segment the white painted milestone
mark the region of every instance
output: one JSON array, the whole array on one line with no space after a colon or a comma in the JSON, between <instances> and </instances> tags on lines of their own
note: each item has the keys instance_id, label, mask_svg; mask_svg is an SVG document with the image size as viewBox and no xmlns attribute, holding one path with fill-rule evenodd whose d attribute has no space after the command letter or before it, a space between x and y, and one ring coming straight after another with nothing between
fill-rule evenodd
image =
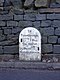
<instances>
[{"instance_id":1,"label":"white painted milestone","mask_svg":"<svg viewBox=\"0 0 60 80\"><path fill-rule=\"evenodd\" d=\"M23 29L20 34L19 37L19 60L24 60L31 61L35 60L33 61L41 60L41 36L40 32L36 29L32 27L28 27L24 29Z\"/></svg>"}]
</instances>

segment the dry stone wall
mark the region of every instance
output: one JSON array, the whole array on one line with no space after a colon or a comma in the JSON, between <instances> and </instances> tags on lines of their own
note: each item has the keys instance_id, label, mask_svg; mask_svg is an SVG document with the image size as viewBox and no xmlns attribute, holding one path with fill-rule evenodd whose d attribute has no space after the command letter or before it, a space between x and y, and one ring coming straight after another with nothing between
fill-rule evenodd
<instances>
[{"instance_id":1,"label":"dry stone wall","mask_svg":"<svg viewBox=\"0 0 60 80\"><path fill-rule=\"evenodd\" d=\"M52 53L52 54L54 53L59 54L60 52L60 0L0 0L0 54L18 54L19 52L18 48L19 46L19 34L21 31L23 29L27 27L34 27L40 31L41 32L42 40L42 53L46 53L44 54L49 53L47 54Z\"/></svg>"}]
</instances>

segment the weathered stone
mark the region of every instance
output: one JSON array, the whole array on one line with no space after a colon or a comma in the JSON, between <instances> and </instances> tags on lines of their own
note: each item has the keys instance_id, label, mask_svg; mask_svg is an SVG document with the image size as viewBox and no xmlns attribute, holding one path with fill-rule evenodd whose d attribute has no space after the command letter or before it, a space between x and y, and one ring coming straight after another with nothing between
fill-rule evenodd
<instances>
[{"instance_id":1,"label":"weathered stone","mask_svg":"<svg viewBox=\"0 0 60 80\"><path fill-rule=\"evenodd\" d=\"M7 14L5 15L0 15L0 20L13 20L13 15Z\"/></svg>"},{"instance_id":2,"label":"weathered stone","mask_svg":"<svg viewBox=\"0 0 60 80\"><path fill-rule=\"evenodd\" d=\"M1 45L0 47L0 54L4 53L3 52L3 49Z\"/></svg>"},{"instance_id":3,"label":"weathered stone","mask_svg":"<svg viewBox=\"0 0 60 80\"><path fill-rule=\"evenodd\" d=\"M50 7L53 8L60 8L60 4L55 3L51 3Z\"/></svg>"},{"instance_id":4,"label":"weathered stone","mask_svg":"<svg viewBox=\"0 0 60 80\"><path fill-rule=\"evenodd\" d=\"M0 13L1 15L8 14L8 11L0 11Z\"/></svg>"},{"instance_id":5,"label":"weathered stone","mask_svg":"<svg viewBox=\"0 0 60 80\"><path fill-rule=\"evenodd\" d=\"M57 36L49 36L48 39L48 43L56 43L58 38Z\"/></svg>"},{"instance_id":6,"label":"weathered stone","mask_svg":"<svg viewBox=\"0 0 60 80\"><path fill-rule=\"evenodd\" d=\"M55 35L60 36L60 28L56 28L58 29L55 29Z\"/></svg>"},{"instance_id":7,"label":"weathered stone","mask_svg":"<svg viewBox=\"0 0 60 80\"><path fill-rule=\"evenodd\" d=\"M36 17L36 14L34 13L30 13L32 14L25 14L24 16L24 20L28 20L35 21Z\"/></svg>"},{"instance_id":8,"label":"weathered stone","mask_svg":"<svg viewBox=\"0 0 60 80\"><path fill-rule=\"evenodd\" d=\"M10 6L11 5L10 0L5 0L5 2L4 6L7 7L5 6Z\"/></svg>"},{"instance_id":9,"label":"weathered stone","mask_svg":"<svg viewBox=\"0 0 60 80\"><path fill-rule=\"evenodd\" d=\"M19 49L18 51L18 46L16 45L12 46L4 46L4 53L9 54L14 54L18 53Z\"/></svg>"},{"instance_id":10,"label":"weathered stone","mask_svg":"<svg viewBox=\"0 0 60 80\"><path fill-rule=\"evenodd\" d=\"M23 27L31 27L32 26L32 22L30 21L19 21L18 26Z\"/></svg>"},{"instance_id":11,"label":"weathered stone","mask_svg":"<svg viewBox=\"0 0 60 80\"><path fill-rule=\"evenodd\" d=\"M0 26L5 26L5 22L4 21L0 21Z\"/></svg>"},{"instance_id":12,"label":"weathered stone","mask_svg":"<svg viewBox=\"0 0 60 80\"><path fill-rule=\"evenodd\" d=\"M46 60L42 60L42 62L46 63Z\"/></svg>"},{"instance_id":13,"label":"weathered stone","mask_svg":"<svg viewBox=\"0 0 60 80\"><path fill-rule=\"evenodd\" d=\"M52 44L43 44L42 47L42 53L48 53L53 51Z\"/></svg>"},{"instance_id":14,"label":"weathered stone","mask_svg":"<svg viewBox=\"0 0 60 80\"><path fill-rule=\"evenodd\" d=\"M9 40L16 39L16 41L19 37L19 33L18 35L11 34L8 34L6 37L8 41Z\"/></svg>"},{"instance_id":15,"label":"weathered stone","mask_svg":"<svg viewBox=\"0 0 60 80\"><path fill-rule=\"evenodd\" d=\"M41 34L46 36L53 35L54 35L54 28L50 27L48 28L40 28Z\"/></svg>"},{"instance_id":16,"label":"weathered stone","mask_svg":"<svg viewBox=\"0 0 60 80\"><path fill-rule=\"evenodd\" d=\"M16 21L7 21L7 26L14 26L14 27L18 26L18 22Z\"/></svg>"},{"instance_id":17,"label":"weathered stone","mask_svg":"<svg viewBox=\"0 0 60 80\"><path fill-rule=\"evenodd\" d=\"M11 59L14 59L14 55L10 55L9 53L9 55L5 54L1 55L0 54L0 58L1 60L0 61L3 61L7 62Z\"/></svg>"},{"instance_id":18,"label":"weathered stone","mask_svg":"<svg viewBox=\"0 0 60 80\"><path fill-rule=\"evenodd\" d=\"M2 2L4 2L4 0L0 0L0 4Z\"/></svg>"},{"instance_id":19,"label":"weathered stone","mask_svg":"<svg viewBox=\"0 0 60 80\"><path fill-rule=\"evenodd\" d=\"M9 11L9 13L12 13L13 8L11 4L9 5L7 6L9 7L5 6L7 7L3 7L4 12L5 11Z\"/></svg>"},{"instance_id":20,"label":"weathered stone","mask_svg":"<svg viewBox=\"0 0 60 80\"><path fill-rule=\"evenodd\" d=\"M60 63L53 63L53 67L55 70L60 69Z\"/></svg>"},{"instance_id":21,"label":"weathered stone","mask_svg":"<svg viewBox=\"0 0 60 80\"><path fill-rule=\"evenodd\" d=\"M49 20L45 20L47 21L42 21L41 23L41 27L48 27L49 26L50 28L51 24L51 21Z\"/></svg>"},{"instance_id":22,"label":"weathered stone","mask_svg":"<svg viewBox=\"0 0 60 80\"><path fill-rule=\"evenodd\" d=\"M36 20L46 20L46 14L36 14Z\"/></svg>"},{"instance_id":23,"label":"weathered stone","mask_svg":"<svg viewBox=\"0 0 60 80\"><path fill-rule=\"evenodd\" d=\"M60 4L60 0L56 0L56 2Z\"/></svg>"},{"instance_id":24,"label":"weathered stone","mask_svg":"<svg viewBox=\"0 0 60 80\"><path fill-rule=\"evenodd\" d=\"M12 29L14 27L10 26L2 26L2 28L4 33L4 29Z\"/></svg>"},{"instance_id":25,"label":"weathered stone","mask_svg":"<svg viewBox=\"0 0 60 80\"><path fill-rule=\"evenodd\" d=\"M0 35L0 41L2 41L6 39L4 35Z\"/></svg>"},{"instance_id":26,"label":"weathered stone","mask_svg":"<svg viewBox=\"0 0 60 80\"><path fill-rule=\"evenodd\" d=\"M25 12L23 13L27 14L34 13L32 14L37 14L37 11L32 9L27 9L23 11Z\"/></svg>"},{"instance_id":27,"label":"weathered stone","mask_svg":"<svg viewBox=\"0 0 60 80\"><path fill-rule=\"evenodd\" d=\"M33 23L32 21L32 26L38 29L40 26L40 21L34 21Z\"/></svg>"},{"instance_id":28,"label":"weathered stone","mask_svg":"<svg viewBox=\"0 0 60 80\"><path fill-rule=\"evenodd\" d=\"M22 20L23 20L23 15L14 15L14 20L19 20L17 21Z\"/></svg>"},{"instance_id":29,"label":"weathered stone","mask_svg":"<svg viewBox=\"0 0 60 80\"><path fill-rule=\"evenodd\" d=\"M16 39L14 40L13 39L9 40L0 42L0 46L4 46L13 45L17 44L17 40Z\"/></svg>"},{"instance_id":30,"label":"weathered stone","mask_svg":"<svg viewBox=\"0 0 60 80\"><path fill-rule=\"evenodd\" d=\"M14 68L14 62L0 62L0 68Z\"/></svg>"},{"instance_id":31,"label":"weathered stone","mask_svg":"<svg viewBox=\"0 0 60 80\"><path fill-rule=\"evenodd\" d=\"M59 20L55 20L52 22L52 26L55 27L60 27L60 21Z\"/></svg>"},{"instance_id":32,"label":"weathered stone","mask_svg":"<svg viewBox=\"0 0 60 80\"><path fill-rule=\"evenodd\" d=\"M3 7L3 3L5 2L0 2L0 7L4 8Z\"/></svg>"},{"instance_id":33,"label":"weathered stone","mask_svg":"<svg viewBox=\"0 0 60 80\"><path fill-rule=\"evenodd\" d=\"M47 14L47 19L53 20L57 20L55 19L60 20L60 14L54 14L56 13L52 14Z\"/></svg>"},{"instance_id":34,"label":"weathered stone","mask_svg":"<svg viewBox=\"0 0 60 80\"><path fill-rule=\"evenodd\" d=\"M35 2L35 6L38 7L47 7L48 3L48 1L46 0L36 0Z\"/></svg>"},{"instance_id":35,"label":"weathered stone","mask_svg":"<svg viewBox=\"0 0 60 80\"><path fill-rule=\"evenodd\" d=\"M12 33L14 34L15 33L21 32L22 28L18 27L16 27L12 29Z\"/></svg>"},{"instance_id":36,"label":"weathered stone","mask_svg":"<svg viewBox=\"0 0 60 80\"><path fill-rule=\"evenodd\" d=\"M52 61L50 60L46 61L49 63Z\"/></svg>"},{"instance_id":37,"label":"weathered stone","mask_svg":"<svg viewBox=\"0 0 60 80\"><path fill-rule=\"evenodd\" d=\"M8 1L11 2L13 4L14 8L18 9L21 8L22 8L22 0L12 0Z\"/></svg>"},{"instance_id":38,"label":"weathered stone","mask_svg":"<svg viewBox=\"0 0 60 80\"><path fill-rule=\"evenodd\" d=\"M47 43L47 37L46 36L42 36L42 43Z\"/></svg>"},{"instance_id":39,"label":"weathered stone","mask_svg":"<svg viewBox=\"0 0 60 80\"><path fill-rule=\"evenodd\" d=\"M0 7L0 10L3 10L3 7ZM0 6L1 6L1 5L0 4Z\"/></svg>"},{"instance_id":40,"label":"weathered stone","mask_svg":"<svg viewBox=\"0 0 60 80\"><path fill-rule=\"evenodd\" d=\"M58 58L54 57L53 56L53 61L56 62L58 62Z\"/></svg>"},{"instance_id":41,"label":"weathered stone","mask_svg":"<svg viewBox=\"0 0 60 80\"><path fill-rule=\"evenodd\" d=\"M53 52L54 53L60 53L60 45L54 45Z\"/></svg>"},{"instance_id":42,"label":"weathered stone","mask_svg":"<svg viewBox=\"0 0 60 80\"><path fill-rule=\"evenodd\" d=\"M50 0L52 4L53 3L57 1L56 0Z\"/></svg>"},{"instance_id":43,"label":"weathered stone","mask_svg":"<svg viewBox=\"0 0 60 80\"><path fill-rule=\"evenodd\" d=\"M13 10L14 14L18 15L22 15L23 14L23 10L17 9L15 9Z\"/></svg>"},{"instance_id":44,"label":"weathered stone","mask_svg":"<svg viewBox=\"0 0 60 80\"><path fill-rule=\"evenodd\" d=\"M28 7L31 6L34 0L25 0L24 6Z\"/></svg>"},{"instance_id":45,"label":"weathered stone","mask_svg":"<svg viewBox=\"0 0 60 80\"><path fill-rule=\"evenodd\" d=\"M55 14L60 13L60 8L56 9L58 8L42 8L37 10L40 11L38 12L45 14L49 13L47 14L51 13L49 14L53 13L57 13Z\"/></svg>"},{"instance_id":46,"label":"weathered stone","mask_svg":"<svg viewBox=\"0 0 60 80\"><path fill-rule=\"evenodd\" d=\"M58 38L58 43L60 43L60 38Z\"/></svg>"},{"instance_id":47,"label":"weathered stone","mask_svg":"<svg viewBox=\"0 0 60 80\"><path fill-rule=\"evenodd\" d=\"M4 34L3 33L3 30L0 30L0 35Z\"/></svg>"},{"instance_id":48,"label":"weathered stone","mask_svg":"<svg viewBox=\"0 0 60 80\"><path fill-rule=\"evenodd\" d=\"M4 34L11 34L11 29L4 29Z\"/></svg>"}]
</instances>

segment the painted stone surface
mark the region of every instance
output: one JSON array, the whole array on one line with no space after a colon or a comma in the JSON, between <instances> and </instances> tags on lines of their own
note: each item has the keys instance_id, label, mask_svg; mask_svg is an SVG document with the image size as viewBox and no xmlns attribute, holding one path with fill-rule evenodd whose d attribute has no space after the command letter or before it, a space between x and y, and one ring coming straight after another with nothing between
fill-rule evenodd
<instances>
[{"instance_id":1,"label":"painted stone surface","mask_svg":"<svg viewBox=\"0 0 60 80\"><path fill-rule=\"evenodd\" d=\"M41 60L41 36L40 32L36 29L32 27L28 27L28 28L23 29L20 34L19 37L19 60L24 60L31 61L35 60L33 61Z\"/></svg>"}]
</instances>

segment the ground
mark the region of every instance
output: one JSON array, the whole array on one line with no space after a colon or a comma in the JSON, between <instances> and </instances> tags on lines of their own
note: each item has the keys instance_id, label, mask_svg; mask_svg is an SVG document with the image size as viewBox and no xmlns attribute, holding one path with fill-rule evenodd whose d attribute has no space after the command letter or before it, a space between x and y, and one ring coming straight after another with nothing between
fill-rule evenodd
<instances>
[{"instance_id":1,"label":"ground","mask_svg":"<svg viewBox=\"0 0 60 80\"><path fill-rule=\"evenodd\" d=\"M15 69L0 69L0 80L60 80L60 71L52 71L44 70L46 71L42 70L29 70Z\"/></svg>"}]
</instances>

